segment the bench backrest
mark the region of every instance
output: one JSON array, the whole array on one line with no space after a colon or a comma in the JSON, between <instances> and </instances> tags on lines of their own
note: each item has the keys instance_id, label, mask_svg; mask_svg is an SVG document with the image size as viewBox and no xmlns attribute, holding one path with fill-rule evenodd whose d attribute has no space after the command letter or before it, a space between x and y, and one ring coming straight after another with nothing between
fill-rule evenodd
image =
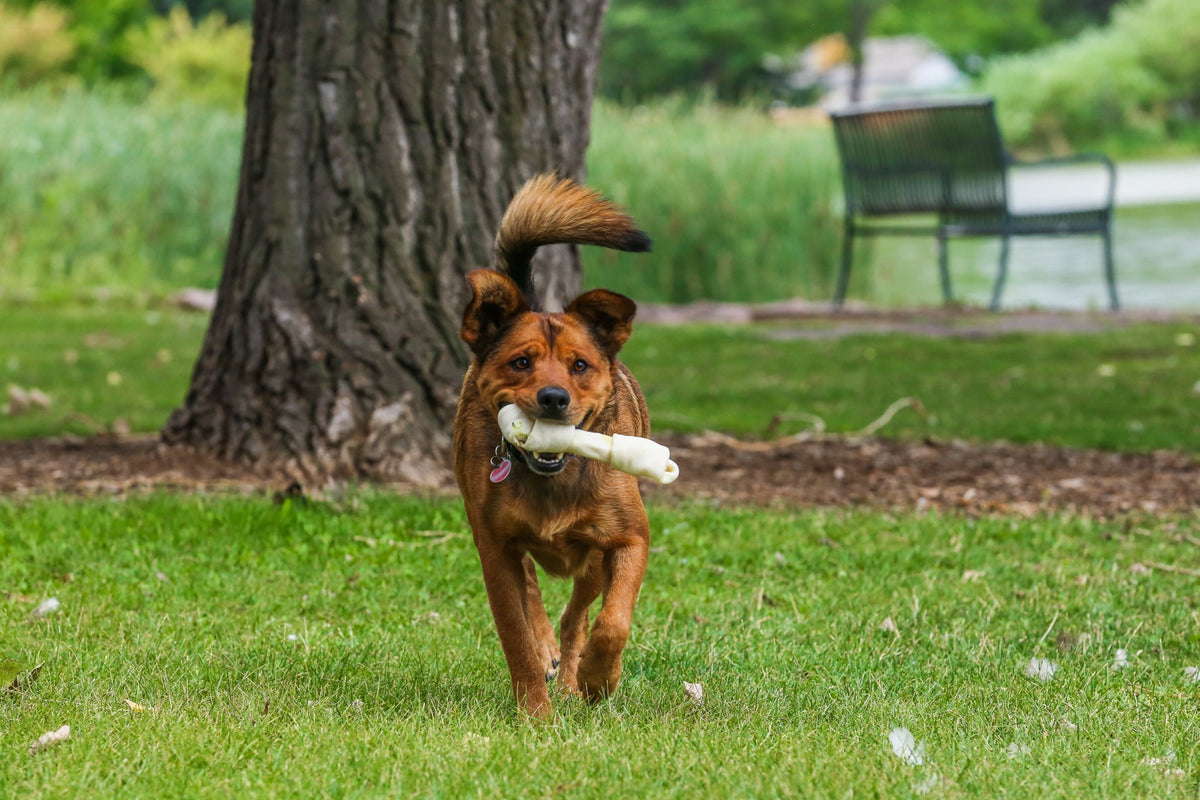
<instances>
[{"instance_id":1,"label":"bench backrest","mask_svg":"<svg viewBox=\"0 0 1200 800\"><path fill-rule=\"evenodd\" d=\"M942 103L911 103L852 109L830 113L842 162L847 213L877 215L935 212L947 215L1002 213L1006 207L1006 157L991 98Z\"/></svg>"}]
</instances>

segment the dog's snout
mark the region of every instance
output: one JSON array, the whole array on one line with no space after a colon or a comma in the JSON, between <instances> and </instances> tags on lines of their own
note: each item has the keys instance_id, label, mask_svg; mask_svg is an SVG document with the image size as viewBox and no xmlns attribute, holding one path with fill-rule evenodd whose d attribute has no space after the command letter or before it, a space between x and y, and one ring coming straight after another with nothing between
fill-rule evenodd
<instances>
[{"instance_id":1,"label":"dog's snout","mask_svg":"<svg viewBox=\"0 0 1200 800\"><path fill-rule=\"evenodd\" d=\"M565 389L555 386L551 386L540 389L537 394L537 401L542 412L549 415L559 416L566 411L570 403L570 394Z\"/></svg>"}]
</instances>

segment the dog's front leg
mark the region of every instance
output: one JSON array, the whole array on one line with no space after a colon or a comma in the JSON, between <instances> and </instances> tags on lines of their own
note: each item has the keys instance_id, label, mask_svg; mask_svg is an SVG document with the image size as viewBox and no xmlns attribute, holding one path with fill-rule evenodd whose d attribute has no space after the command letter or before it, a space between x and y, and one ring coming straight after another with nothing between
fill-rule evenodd
<instances>
[{"instance_id":1,"label":"dog's front leg","mask_svg":"<svg viewBox=\"0 0 1200 800\"><path fill-rule=\"evenodd\" d=\"M480 555L486 591L510 674L514 695L519 706L533 717L547 719L553 716L546 681L545 647L540 645L529 622L527 603L527 576L521 554L488 543L479 538Z\"/></svg>"},{"instance_id":2,"label":"dog's front leg","mask_svg":"<svg viewBox=\"0 0 1200 800\"><path fill-rule=\"evenodd\" d=\"M621 655L629 635L633 610L645 572L648 554L648 534L628 544L611 550L605 554L604 565L606 584L602 606L582 653L577 672L578 687L589 700L595 702L616 690L622 672Z\"/></svg>"}]
</instances>

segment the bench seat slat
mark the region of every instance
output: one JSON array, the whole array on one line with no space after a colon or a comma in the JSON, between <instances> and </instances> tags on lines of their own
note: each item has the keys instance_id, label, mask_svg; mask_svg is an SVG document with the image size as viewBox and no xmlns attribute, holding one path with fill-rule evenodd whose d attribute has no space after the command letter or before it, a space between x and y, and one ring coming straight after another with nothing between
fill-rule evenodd
<instances>
[{"instance_id":1,"label":"bench seat slat","mask_svg":"<svg viewBox=\"0 0 1200 800\"><path fill-rule=\"evenodd\" d=\"M843 257L833 304L839 308L844 300L853 253L853 239L859 235L936 235L944 300L952 301L945 240L952 237L991 236L1002 237L1001 258L991 304L997 309L1007 272L1008 242L1012 236L1098 235L1103 236L1105 272L1112 309L1118 308L1112 253L1111 230L1115 172L1110 160L1094 153L1077 159L1053 159L1053 163L1075 160L1099 163L1109 171L1106 197L1087 208L1054 208L1018 213L1011 210L1007 191L1009 167L1017 164L1007 154L996 119L991 97L942 102L901 103L831 112L842 167L845 202ZM887 217L934 214L936 221L927 226L888 224Z\"/></svg>"}]
</instances>

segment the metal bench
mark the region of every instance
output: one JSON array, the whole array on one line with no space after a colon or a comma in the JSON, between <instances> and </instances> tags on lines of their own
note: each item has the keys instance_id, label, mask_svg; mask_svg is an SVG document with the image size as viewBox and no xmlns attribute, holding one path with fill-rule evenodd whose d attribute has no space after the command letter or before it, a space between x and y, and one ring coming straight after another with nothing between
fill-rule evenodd
<instances>
[{"instance_id":1,"label":"metal bench","mask_svg":"<svg viewBox=\"0 0 1200 800\"><path fill-rule=\"evenodd\" d=\"M999 267L991 298L991 309L998 309L1008 269L1011 236L1048 236L1096 234L1103 236L1103 263L1111 309L1119 309L1112 253L1111 227L1115 178L1114 164L1102 154L1086 154L1026 162L1015 160L1006 152L995 117L992 98L936 103L907 103L855 108L831 114L843 171L845 207L842 259L834 299L834 308L840 308L845 298L856 235L936 235L938 244L938 263L944 301L952 301L946 241L952 237L1001 237ZM1107 186L1102 202L1080 208L1061 208L1018 213L1009 209L1008 176L1010 167L1042 167L1091 162L1107 171ZM898 223L896 217L936 214L935 226Z\"/></svg>"}]
</instances>

